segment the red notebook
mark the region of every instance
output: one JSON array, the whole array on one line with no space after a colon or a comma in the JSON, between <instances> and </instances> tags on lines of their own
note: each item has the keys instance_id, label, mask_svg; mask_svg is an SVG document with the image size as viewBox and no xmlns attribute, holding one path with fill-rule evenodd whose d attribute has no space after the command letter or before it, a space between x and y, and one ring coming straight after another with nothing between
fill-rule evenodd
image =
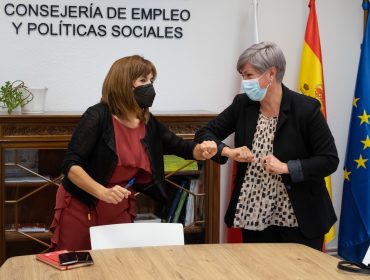
<instances>
[{"instance_id":1,"label":"red notebook","mask_svg":"<svg viewBox=\"0 0 370 280\"><path fill-rule=\"evenodd\" d=\"M36 254L36 259L47 264L52 266L60 270L66 270L75 268L83 266L91 265L94 263L78 263L67 265L61 265L59 261L59 255L64 253L68 253L70 251L66 250L59 250L61 251L56 251L48 253Z\"/></svg>"}]
</instances>

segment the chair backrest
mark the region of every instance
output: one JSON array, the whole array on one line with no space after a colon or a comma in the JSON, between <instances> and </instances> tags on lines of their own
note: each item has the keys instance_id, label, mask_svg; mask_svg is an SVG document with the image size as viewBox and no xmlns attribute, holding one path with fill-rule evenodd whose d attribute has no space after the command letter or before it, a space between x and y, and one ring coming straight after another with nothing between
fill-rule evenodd
<instances>
[{"instance_id":1,"label":"chair backrest","mask_svg":"<svg viewBox=\"0 0 370 280\"><path fill-rule=\"evenodd\" d=\"M117 224L98 226L90 227L91 249L123 248L136 247L155 246L178 245L184 245L184 236L183 225L180 223L126 223L122 224Z\"/></svg>"}]
</instances>

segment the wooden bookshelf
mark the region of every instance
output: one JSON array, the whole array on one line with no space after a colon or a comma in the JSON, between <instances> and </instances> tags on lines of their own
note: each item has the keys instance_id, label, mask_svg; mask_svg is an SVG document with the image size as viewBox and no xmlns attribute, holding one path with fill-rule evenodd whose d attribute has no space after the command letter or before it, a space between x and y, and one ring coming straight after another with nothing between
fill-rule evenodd
<instances>
[{"instance_id":1,"label":"wooden bookshelf","mask_svg":"<svg viewBox=\"0 0 370 280\"><path fill-rule=\"evenodd\" d=\"M23 234L19 232L9 230L9 224L27 224L40 223L49 226L51 222L55 200L55 195L60 179L60 172L64 154L74 128L81 116L81 112L47 112L43 114L15 114L11 115L0 114L0 254L0 265L8 258L15 255L36 254L46 250L50 240L50 232L34 232ZM200 170L176 172L176 176L195 176L202 177L205 195L204 222L185 228L185 239L187 243L219 243L219 210L220 206L219 175L219 166L211 161L205 161ZM169 127L169 129L185 139L192 140L197 129L213 118L215 114L204 111L185 111L183 112L154 112L157 118ZM138 201L138 213L145 213L152 210L149 199L143 195ZM37 155L37 159L34 163L29 155ZM28 180L26 176L33 176ZM140 205L140 200L145 202ZM40 178L46 178L46 181Z\"/></svg>"}]
</instances>

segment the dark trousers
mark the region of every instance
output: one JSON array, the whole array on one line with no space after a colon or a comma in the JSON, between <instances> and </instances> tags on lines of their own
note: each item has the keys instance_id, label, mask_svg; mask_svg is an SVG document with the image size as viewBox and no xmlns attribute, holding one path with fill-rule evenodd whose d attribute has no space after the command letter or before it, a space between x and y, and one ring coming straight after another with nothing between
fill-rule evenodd
<instances>
[{"instance_id":1,"label":"dark trousers","mask_svg":"<svg viewBox=\"0 0 370 280\"><path fill-rule=\"evenodd\" d=\"M244 243L297 243L306 245L317 250L322 251L324 239L324 236L314 239L309 239L303 236L301 232L298 227L292 227L270 226L263 231L258 231L242 229L242 235Z\"/></svg>"}]
</instances>

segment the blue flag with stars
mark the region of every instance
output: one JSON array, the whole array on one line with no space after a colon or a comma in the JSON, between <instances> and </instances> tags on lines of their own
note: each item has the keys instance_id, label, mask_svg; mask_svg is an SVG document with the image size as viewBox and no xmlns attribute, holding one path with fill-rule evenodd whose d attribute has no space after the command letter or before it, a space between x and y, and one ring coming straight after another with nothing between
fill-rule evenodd
<instances>
[{"instance_id":1,"label":"blue flag with stars","mask_svg":"<svg viewBox=\"0 0 370 280\"><path fill-rule=\"evenodd\" d=\"M353 102L345 163L344 170L344 178L341 214L339 231L338 254L343 258L350 261L358 262L362 262L365 255L370 245L370 120L370 20L369 16L367 23L361 48L361 52L354 97ZM365 5L364 9L369 9L369 5Z\"/></svg>"}]
</instances>

